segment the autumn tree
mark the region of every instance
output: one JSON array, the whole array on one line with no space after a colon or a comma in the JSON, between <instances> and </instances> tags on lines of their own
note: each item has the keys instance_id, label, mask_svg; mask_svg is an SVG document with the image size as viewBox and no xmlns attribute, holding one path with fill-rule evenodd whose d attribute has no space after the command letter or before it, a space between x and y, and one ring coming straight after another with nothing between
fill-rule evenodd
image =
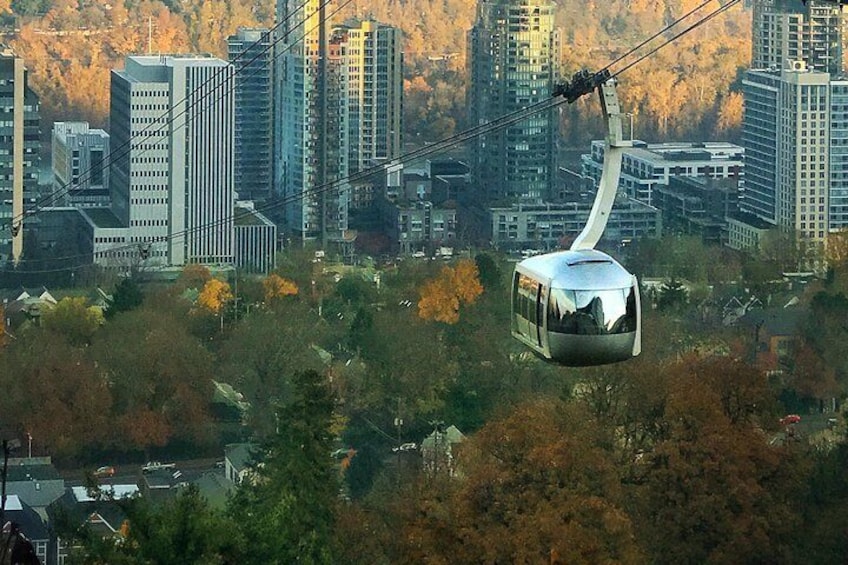
<instances>
[{"instance_id":1,"label":"autumn tree","mask_svg":"<svg viewBox=\"0 0 848 565\"><path fill-rule=\"evenodd\" d=\"M519 407L503 419L491 422L460 447L457 464L461 477L445 487L434 484L422 489L413 514L404 526L402 562L566 563L644 562L645 558L634 537L634 525L624 507L624 496L616 465L607 447L611 439L587 412L574 405L550 401L539 401Z\"/></svg>"},{"instance_id":2,"label":"autumn tree","mask_svg":"<svg viewBox=\"0 0 848 565\"><path fill-rule=\"evenodd\" d=\"M793 494L793 486L802 476L803 464L791 448L772 445L767 436L776 418L774 402L762 372L735 359L711 356L705 358L687 357L661 371L659 393L664 401L640 416L657 423L657 433L633 464L634 499L637 503L633 517L642 546L649 550L652 561L665 563L747 561L763 559L774 562L785 561L789 553L793 530L799 521L798 500Z\"/></svg>"},{"instance_id":3,"label":"autumn tree","mask_svg":"<svg viewBox=\"0 0 848 565\"><path fill-rule=\"evenodd\" d=\"M425 320L437 321L449 324L455 324L459 319L459 311L462 304L471 305L484 290L480 283L477 266L472 260L460 260L455 267L445 266L437 277L424 283L420 291L420 299L418 304L419 316Z\"/></svg>"},{"instance_id":4,"label":"autumn tree","mask_svg":"<svg viewBox=\"0 0 848 565\"><path fill-rule=\"evenodd\" d=\"M93 346L94 353L103 373L108 379L114 400L115 426L126 440L125 447L143 450L164 445L173 438L202 443L209 440L209 421L208 404L212 394L213 358L205 349L200 341L189 333L185 317L159 308L155 310L143 308L115 317L110 323L110 329Z\"/></svg>"},{"instance_id":5,"label":"autumn tree","mask_svg":"<svg viewBox=\"0 0 848 565\"><path fill-rule=\"evenodd\" d=\"M262 280L265 302L268 304L287 296L297 295L299 291L297 285L292 281L284 278L274 273Z\"/></svg>"},{"instance_id":6,"label":"autumn tree","mask_svg":"<svg viewBox=\"0 0 848 565\"><path fill-rule=\"evenodd\" d=\"M60 458L74 457L92 446L104 447L110 443L110 415L112 400L108 384L94 362L85 355L85 351L76 348L65 341L45 332L40 335L31 332L26 340L18 340L6 348L0 360L0 425L28 430L44 450Z\"/></svg>"},{"instance_id":7,"label":"autumn tree","mask_svg":"<svg viewBox=\"0 0 848 565\"><path fill-rule=\"evenodd\" d=\"M216 278L212 278L205 283L198 296L197 302L203 309L216 315L220 315L227 304L233 300L233 294L229 284Z\"/></svg>"}]
</instances>

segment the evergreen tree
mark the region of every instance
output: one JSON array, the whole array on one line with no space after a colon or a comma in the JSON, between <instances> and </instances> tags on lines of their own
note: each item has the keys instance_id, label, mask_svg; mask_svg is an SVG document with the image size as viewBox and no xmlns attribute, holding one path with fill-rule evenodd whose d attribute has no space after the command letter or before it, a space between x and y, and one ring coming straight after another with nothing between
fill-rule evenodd
<instances>
[{"instance_id":1,"label":"evergreen tree","mask_svg":"<svg viewBox=\"0 0 848 565\"><path fill-rule=\"evenodd\" d=\"M292 380L292 394L289 402L278 411L278 432L260 447L252 473L244 482L230 502L230 513L250 542L248 550L251 562L288 564L297 562L313 564L332 563L331 540L334 518L334 505L339 487L330 455L332 447L330 427L334 403L329 389L321 375L313 370L295 374Z\"/></svg>"},{"instance_id":2,"label":"evergreen tree","mask_svg":"<svg viewBox=\"0 0 848 565\"><path fill-rule=\"evenodd\" d=\"M143 302L144 296L134 279L130 278L124 278L116 287L111 298L108 301L108 306L104 313L105 317L109 319L113 318L117 313L133 310L139 307Z\"/></svg>"}]
</instances>

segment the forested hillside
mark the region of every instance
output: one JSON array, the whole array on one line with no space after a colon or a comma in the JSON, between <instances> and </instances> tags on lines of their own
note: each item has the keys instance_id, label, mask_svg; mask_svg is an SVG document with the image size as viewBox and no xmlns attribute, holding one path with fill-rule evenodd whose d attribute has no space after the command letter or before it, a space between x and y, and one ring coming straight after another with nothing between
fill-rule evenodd
<instances>
[{"instance_id":1,"label":"forested hillside","mask_svg":"<svg viewBox=\"0 0 848 565\"><path fill-rule=\"evenodd\" d=\"M273 4L254 0L172 0L168 2L111 0L16 0L0 7L5 12L7 26L6 40L24 57L31 72L31 83L42 99L44 120L86 119L98 126L105 125L108 114L109 69L120 66L127 54L152 53L208 52L225 57L226 38L240 26L273 26ZM736 7L622 75L623 104L635 114L636 135L646 139L728 136L741 121L741 96L731 88L750 56L750 13ZM406 37L406 129L410 136L437 139L463 126L466 84L465 37L475 18L475 3L467 0L356 0L342 10L343 17L367 16L403 27ZM563 34L563 72L567 75L584 66L597 70L700 3L695 0L608 0L559 0L558 22ZM569 144L582 143L595 132L596 103L589 99L562 111L563 131ZM713 1L710 11L720 5Z\"/></svg>"}]
</instances>

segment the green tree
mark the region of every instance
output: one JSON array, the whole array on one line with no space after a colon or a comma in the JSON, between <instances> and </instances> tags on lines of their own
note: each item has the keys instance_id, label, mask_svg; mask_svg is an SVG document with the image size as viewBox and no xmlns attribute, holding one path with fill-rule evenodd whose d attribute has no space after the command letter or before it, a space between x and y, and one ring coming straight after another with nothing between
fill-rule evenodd
<instances>
[{"instance_id":1,"label":"green tree","mask_svg":"<svg viewBox=\"0 0 848 565\"><path fill-rule=\"evenodd\" d=\"M223 514L211 508L209 504L200 494L196 486L191 485L178 493L174 499L157 506L146 497L137 497L115 502L126 514L126 520L115 538L104 538L102 532L91 529L86 522L81 528L67 516L59 517L59 532L63 539L73 541L71 553L67 560L69 564L84 563L186 565L203 565L221 563L250 562L249 543L238 535L237 529Z\"/></svg>"},{"instance_id":2,"label":"green tree","mask_svg":"<svg viewBox=\"0 0 848 565\"><path fill-rule=\"evenodd\" d=\"M332 440L330 431L334 402L325 379L314 370L295 374L292 380L291 396L278 412L278 432L263 443L258 452L259 463L252 469L252 476L241 485L229 505L229 513L246 539L251 539L251 561L259 563L334 563L331 548L335 504L339 486L331 460Z\"/></svg>"},{"instance_id":3,"label":"green tree","mask_svg":"<svg viewBox=\"0 0 848 565\"><path fill-rule=\"evenodd\" d=\"M42 315L42 325L46 330L61 336L70 344L79 347L90 344L92 338L104 321L102 312L97 308L88 305L86 299L82 297L68 297L61 300L51 309L46 310Z\"/></svg>"},{"instance_id":4,"label":"green tree","mask_svg":"<svg viewBox=\"0 0 848 565\"><path fill-rule=\"evenodd\" d=\"M111 297L108 301L108 306L104 313L106 319L112 319L117 313L133 310L141 306L145 297L134 278L125 278L120 281L116 287Z\"/></svg>"}]
</instances>

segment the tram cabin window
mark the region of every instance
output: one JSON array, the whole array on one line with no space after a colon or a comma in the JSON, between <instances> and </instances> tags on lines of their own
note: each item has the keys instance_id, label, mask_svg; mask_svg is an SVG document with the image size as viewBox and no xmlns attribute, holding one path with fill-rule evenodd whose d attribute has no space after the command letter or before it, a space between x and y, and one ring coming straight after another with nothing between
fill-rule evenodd
<instances>
[{"instance_id":1,"label":"tram cabin window","mask_svg":"<svg viewBox=\"0 0 848 565\"><path fill-rule=\"evenodd\" d=\"M580 291L553 288L549 297L547 328L549 332L582 335L599 335L628 333L636 330L636 302L633 287L621 289Z\"/></svg>"},{"instance_id":2,"label":"tram cabin window","mask_svg":"<svg viewBox=\"0 0 848 565\"><path fill-rule=\"evenodd\" d=\"M538 312L540 291L542 293L544 288L539 282L528 276L518 273L515 281L513 310L515 314L525 319L535 325L539 325L543 320L539 319Z\"/></svg>"}]
</instances>

